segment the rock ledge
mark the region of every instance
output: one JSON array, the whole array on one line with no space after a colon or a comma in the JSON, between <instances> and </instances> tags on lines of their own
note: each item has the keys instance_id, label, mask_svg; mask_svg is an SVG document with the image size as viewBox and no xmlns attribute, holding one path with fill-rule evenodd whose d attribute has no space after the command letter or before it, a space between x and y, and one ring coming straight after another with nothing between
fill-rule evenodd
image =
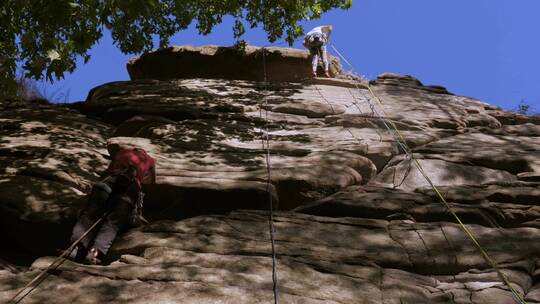
<instances>
[{"instance_id":1,"label":"rock ledge","mask_svg":"<svg viewBox=\"0 0 540 304\"><path fill-rule=\"evenodd\" d=\"M146 79L174 79L197 78L215 78L243 80L253 80L260 81L264 80L263 49L259 47L249 46L244 50L234 47L224 47L212 45L198 47L188 46L175 46L146 53L129 61L127 67L131 80ZM266 63L267 77L269 81L284 81L297 82L311 77L311 65L308 52L303 50L288 48L282 48L268 47L266 55ZM333 76L339 75L342 69L336 57L330 57L331 67L330 71Z\"/></svg>"}]
</instances>

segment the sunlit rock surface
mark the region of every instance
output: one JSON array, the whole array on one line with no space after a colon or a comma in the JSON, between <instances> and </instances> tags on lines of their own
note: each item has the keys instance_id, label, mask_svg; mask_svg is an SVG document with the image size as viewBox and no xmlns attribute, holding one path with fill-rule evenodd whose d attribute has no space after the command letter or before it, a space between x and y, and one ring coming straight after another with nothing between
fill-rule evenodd
<instances>
[{"instance_id":1,"label":"sunlit rock surface","mask_svg":"<svg viewBox=\"0 0 540 304\"><path fill-rule=\"evenodd\" d=\"M401 135L414 152L416 158L456 212L500 266L516 290L525 297L527 303L540 303L540 285L538 281L540 217L540 119L507 112L471 98L456 96L437 86L425 86L413 77L385 73L371 84L383 105L371 96L364 83L342 79L263 83L250 74L235 80L200 74L156 76L140 70L136 80L105 84L92 90L80 113L60 107L19 108L1 112L0 161L6 164L0 176L0 213L3 236L19 230L22 237L32 235L26 227L40 227L38 245L7 236L3 238L7 248L0 257L0 301L6 300L54 259L48 256L37 258L29 268L13 255L44 256L57 246L67 246L67 236L88 184L98 179L97 173L105 167L107 154L121 147L142 147L157 159L158 183L146 190L145 214L153 223L124 233L115 243L105 266L85 266L67 261L24 300L31 303L272 303L271 251L267 212L270 196L277 209L275 215L278 287L280 303L513 303L512 295L480 254L394 139ZM401 130L399 135L387 130L380 117L386 118ZM149 62L164 60L164 54L157 52L140 57ZM288 50L278 51L309 67L307 56L299 59ZM184 50L173 52L179 62L194 55ZM266 167L266 144L270 151L270 177ZM240 61L254 58L234 57Z\"/></svg>"}]
</instances>

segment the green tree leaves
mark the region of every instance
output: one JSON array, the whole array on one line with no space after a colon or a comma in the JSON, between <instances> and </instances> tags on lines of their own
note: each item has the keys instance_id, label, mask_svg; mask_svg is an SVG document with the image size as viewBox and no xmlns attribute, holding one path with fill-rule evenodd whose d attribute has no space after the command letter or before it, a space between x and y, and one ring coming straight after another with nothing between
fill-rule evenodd
<instances>
[{"instance_id":1,"label":"green tree leaves","mask_svg":"<svg viewBox=\"0 0 540 304\"><path fill-rule=\"evenodd\" d=\"M116 45L125 53L139 53L154 48L152 37L159 36L159 46L164 47L168 45L170 37L177 32L186 29L193 21L201 34L207 34L228 15L235 17L233 32L234 37L240 40L245 31L245 27L263 27L271 43L283 37L290 45L304 33L298 23L303 20L319 18L322 14L334 8L347 9L353 4L351 0L182 0L4 0L0 10L0 97L14 94L16 87L15 76L17 63L21 63L26 76L39 80L44 78L50 81L62 78L66 71L71 72L76 68L76 60L80 55L87 62L90 58L88 51L101 37L104 28L109 29Z\"/></svg>"}]
</instances>

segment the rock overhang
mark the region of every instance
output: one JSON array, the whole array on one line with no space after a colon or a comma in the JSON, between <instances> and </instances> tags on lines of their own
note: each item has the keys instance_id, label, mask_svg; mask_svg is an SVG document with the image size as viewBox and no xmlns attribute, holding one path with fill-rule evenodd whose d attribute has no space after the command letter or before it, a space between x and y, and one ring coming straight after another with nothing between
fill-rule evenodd
<instances>
[{"instance_id":1,"label":"rock overhang","mask_svg":"<svg viewBox=\"0 0 540 304\"><path fill-rule=\"evenodd\" d=\"M267 80L272 81L283 81L296 82L311 78L311 64L308 51L291 48L280 48L272 47L262 48L248 45L245 49L212 45L196 47L188 45L186 46L175 46L151 51L129 61L127 65L127 69L132 80L143 79L178 79L201 78L214 78L261 81L265 79L265 69ZM342 71L338 58L330 56L330 73L335 76L340 75Z\"/></svg>"}]
</instances>

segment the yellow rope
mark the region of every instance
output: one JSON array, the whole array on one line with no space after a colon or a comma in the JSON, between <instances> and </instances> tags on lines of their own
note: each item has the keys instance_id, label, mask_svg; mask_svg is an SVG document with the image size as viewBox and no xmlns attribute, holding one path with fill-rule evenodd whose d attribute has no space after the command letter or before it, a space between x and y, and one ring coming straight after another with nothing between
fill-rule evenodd
<instances>
[{"instance_id":1,"label":"yellow rope","mask_svg":"<svg viewBox=\"0 0 540 304\"><path fill-rule=\"evenodd\" d=\"M403 144L406 148L419 171L429 184L436 194L439 199L445 206L459 224L461 228L474 244L477 249L479 250L483 257L497 273L503 282L510 290L513 295L519 304L527 304L522 295L519 294L511 284L509 280L506 276L500 269L497 262L491 258L491 257L487 252L480 244L469 228L462 222L460 218L451 207L439 190L428 176L410 148L407 144L405 139L393 121L384 119L384 117L388 117L384 110L383 104L379 97L375 93L368 82L367 87L370 93L379 104L381 106L381 110L383 114L382 120L386 121L394 130ZM340 57L353 69L352 64L332 45L333 48Z\"/></svg>"},{"instance_id":2,"label":"yellow rope","mask_svg":"<svg viewBox=\"0 0 540 304\"><path fill-rule=\"evenodd\" d=\"M429 184L436 194L439 199L446 207L459 224L461 228L467 235L481 253L484 258L497 273L504 283L510 289L514 296L518 299L519 303L526 304L525 300L523 298L514 288L504 273L500 269L496 261L492 259L485 249L480 244L468 227L462 222L460 218L451 207L439 190L425 172L420 163L406 143L405 139L397 127L392 121L388 121L405 146L407 147L410 152L411 157L419 171ZM367 86L370 93L381 106L381 110L384 116L387 117L387 115L382 107L382 103L379 97L374 92L368 82Z\"/></svg>"}]
</instances>

